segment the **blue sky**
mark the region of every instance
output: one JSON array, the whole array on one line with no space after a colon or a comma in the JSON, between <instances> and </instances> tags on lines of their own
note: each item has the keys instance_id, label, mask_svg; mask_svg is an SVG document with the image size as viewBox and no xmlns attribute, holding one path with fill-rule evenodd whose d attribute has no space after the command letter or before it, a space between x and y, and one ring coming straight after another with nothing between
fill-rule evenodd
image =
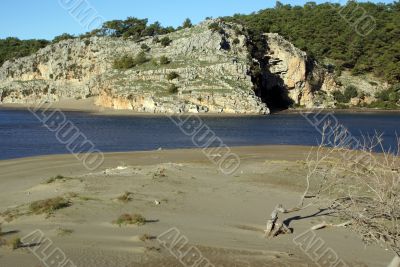
<instances>
[{"instance_id":1,"label":"blue sky","mask_svg":"<svg viewBox=\"0 0 400 267\"><path fill-rule=\"evenodd\" d=\"M141 18L148 18L150 22L159 21L165 26L171 25L176 26L181 25L182 21L188 17L196 24L208 16L215 17L229 15L236 13L247 13L274 6L276 1L258 0L199 0L195 1L181 0L42 0L38 1L30 0L1 0L1 7L2 10L0 18L0 38L4 38L10 36L15 36L22 39L38 38L51 39L55 36L65 32L73 34L79 34L85 32L95 25L99 24L100 20L124 19L129 16L133 16ZM93 8L91 12L92 18L82 21L71 15L68 9L73 10L74 6L81 4L81 7L85 7L85 3L89 3ZM281 0L284 4L300 5L308 1L295 0L291 1ZM346 0L330 0L330 2L343 2ZM375 2L393 2L388 0L374 1ZM315 1L318 2L328 2L326 1ZM79 13L76 9L75 13Z\"/></svg>"}]
</instances>

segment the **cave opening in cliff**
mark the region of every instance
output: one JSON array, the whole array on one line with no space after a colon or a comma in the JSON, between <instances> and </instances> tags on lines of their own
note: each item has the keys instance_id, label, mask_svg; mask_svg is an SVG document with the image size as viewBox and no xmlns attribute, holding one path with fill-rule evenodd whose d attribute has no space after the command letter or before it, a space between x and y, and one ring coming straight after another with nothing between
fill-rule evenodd
<instances>
[{"instance_id":1,"label":"cave opening in cliff","mask_svg":"<svg viewBox=\"0 0 400 267\"><path fill-rule=\"evenodd\" d=\"M288 95L288 92L286 88L282 86L276 85L265 89L261 91L261 98L264 103L266 103L271 112L278 112L284 110L286 110L292 106L294 102L293 101Z\"/></svg>"}]
</instances>

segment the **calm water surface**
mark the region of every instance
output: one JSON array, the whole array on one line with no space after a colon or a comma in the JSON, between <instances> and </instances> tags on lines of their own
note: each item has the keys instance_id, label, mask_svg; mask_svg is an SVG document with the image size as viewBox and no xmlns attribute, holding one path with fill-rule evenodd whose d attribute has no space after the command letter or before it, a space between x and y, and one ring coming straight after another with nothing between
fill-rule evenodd
<instances>
[{"instance_id":1,"label":"calm water surface","mask_svg":"<svg viewBox=\"0 0 400 267\"><path fill-rule=\"evenodd\" d=\"M65 112L67 118L71 121L103 152L154 150L160 148L187 148L194 147L190 137L183 134L168 117L155 117L101 116L77 112ZM320 133L303 117L299 114L277 114L279 115L244 117L203 117L202 120L229 146L265 145L272 144L301 145L315 145L321 137ZM64 145L60 144L57 140L54 133L49 131L41 122L28 111L22 110L0 110L0 159L7 159L39 155L58 154L68 153ZM376 131L384 134L386 147L395 147L396 132L400 132L400 113L367 113L358 114L335 114L339 122L349 129L352 135L359 139L362 135L372 134Z\"/></svg>"}]
</instances>

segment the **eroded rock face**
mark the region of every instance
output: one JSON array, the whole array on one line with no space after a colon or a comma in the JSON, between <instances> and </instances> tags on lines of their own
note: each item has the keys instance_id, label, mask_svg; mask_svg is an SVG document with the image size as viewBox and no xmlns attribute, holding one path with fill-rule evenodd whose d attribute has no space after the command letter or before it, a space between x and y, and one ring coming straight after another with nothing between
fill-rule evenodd
<instances>
[{"instance_id":1,"label":"eroded rock face","mask_svg":"<svg viewBox=\"0 0 400 267\"><path fill-rule=\"evenodd\" d=\"M289 99L298 105L310 108L315 107L327 107L334 104L329 102L329 97L320 98L317 94L325 93L329 96L333 91L338 89L338 86L334 80L333 76L330 74L316 62L310 59L305 52L297 48L291 43L276 33L267 33L265 36L268 47L266 52L266 56L268 61L268 70L266 74L266 90L274 90L278 87L282 88Z\"/></svg>"},{"instance_id":2,"label":"eroded rock face","mask_svg":"<svg viewBox=\"0 0 400 267\"><path fill-rule=\"evenodd\" d=\"M117 109L128 109L141 112L166 113L197 112L266 114L270 111L254 93L249 68L249 55L246 48L246 36L238 34L234 29L241 26L222 23L217 21L207 21L195 27L167 34L173 42L165 48L153 38L147 38L140 41L126 40L120 38L102 37L68 40L48 46L31 56L6 62L0 69L0 102L5 103L30 103L40 101L54 102L64 98L84 98L90 96L97 96L96 103L101 106ZM116 70L111 66L116 58L125 55L134 56L141 52L143 43L151 48L147 54L149 62L126 71ZM219 23L221 31L211 31L208 26L214 22ZM167 56L171 62L165 65L159 63L160 56ZM168 75L171 71L177 73L179 77L173 80L168 80ZM169 92L168 88L173 84L178 88L177 92Z\"/></svg>"},{"instance_id":3,"label":"eroded rock face","mask_svg":"<svg viewBox=\"0 0 400 267\"><path fill-rule=\"evenodd\" d=\"M0 103L19 103L54 102L68 98L79 98L96 97L96 104L103 107L154 113L225 113L248 114L269 114L269 109L255 93L256 84L253 84L251 67L254 61L247 48L248 39L240 25L226 23L219 20L209 20L189 29L184 29L167 35L173 41L166 48L152 37L145 38L139 41L129 39L105 37L93 37L89 39L78 39L66 40L49 46L30 56L5 62L0 69ZM309 107L319 105L315 99L315 90L330 90L334 84L329 84L329 76L320 68L314 67L310 70L307 55L276 34L266 34L269 48L266 52L269 59L266 87L260 90L272 90L277 85L287 88L289 97L299 104ZM143 64L128 70L117 70L113 68L114 60L124 55L135 56L141 52L143 43L151 49L146 53L149 61ZM169 64L160 65L160 59L164 55L170 60ZM220 30L216 31L209 28L211 23L219 23ZM170 80L167 75L173 72L177 74L177 78ZM177 88L174 92L170 89L173 84Z\"/></svg>"}]
</instances>

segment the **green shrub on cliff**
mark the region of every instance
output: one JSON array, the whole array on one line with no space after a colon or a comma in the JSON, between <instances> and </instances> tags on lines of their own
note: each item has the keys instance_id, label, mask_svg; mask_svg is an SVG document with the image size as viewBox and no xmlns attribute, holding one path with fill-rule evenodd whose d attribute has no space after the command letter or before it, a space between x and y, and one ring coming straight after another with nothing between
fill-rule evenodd
<instances>
[{"instance_id":1,"label":"green shrub on cliff","mask_svg":"<svg viewBox=\"0 0 400 267\"><path fill-rule=\"evenodd\" d=\"M169 84L168 91L170 94L176 94L178 93L178 89L179 89L176 85L172 84L170 86Z\"/></svg>"},{"instance_id":2,"label":"green shrub on cliff","mask_svg":"<svg viewBox=\"0 0 400 267\"><path fill-rule=\"evenodd\" d=\"M150 51L152 49L146 44L142 44L141 47L142 50L146 52Z\"/></svg>"},{"instance_id":3,"label":"green shrub on cliff","mask_svg":"<svg viewBox=\"0 0 400 267\"><path fill-rule=\"evenodd\" d=\"M125 55L119 58L114 60L113 64L113 68L121 70L129 69L134 67L135 66L134 61L134 57Z\"/></svg>"},{"instance_id":4,"label":"green shrub on cliff","mask_svg":"<svg viewBox=\"0 0 400 267\"><path fill-rule=\"evenodd\" d=\"M54 38L52 41L54 43L55 43L65 40L74 39L75 37L73 35L66 33L63 34L55 37Z\"/></svg>"},{"instance_id":5,"label":"green shrub on cliff","mask_svg":"<svg viewBox=\"0 0 400 267\"><path fill-rule=\"evenodd\" d=\"M351 99L356 97L359 95L358 90L355 86L351 85L349 86L347 86L343 94L342 92L337 90L332 93L335 100L339 103L349 103Z\"/></svg>"},{"instance_id":6,"label":"green shrub on cliff","mask_svg":"<svg viewBox=\"0 0 400 267\"><path fill-rule=\"evenodd\" d=\"M400 101L400 85L395 85L388 89L377 93L375 96L378 100L383 101L387 101L391 102L396 103L399 101Z\"/></svg>"},{"instance_id":7,"label":"green shrub on cliff","mask_svg":"<svg viewBox=\"0 0 400 267\"><path fill-rule=\"evenodd\" d=\"M374 102L368 105L365 106L369 108L390 109L400 109L400 84L395 84L397 85L394 85L388 89L379 92L375 94L375 96L377 100Z\"/></svg>"},{"instance_id":8,"label":"green shrub on cliff","mask_svg":"<svg viewBox=\"0 0 400 267\"><path fill-rule=\"evenodd\" d=\"M212 31L214 32L218 32L222 34L224 32L222 28L219 24L220 23L214 22L210 24L208 28Z\"/></svg>"},{"instance_id":9,"label":"green shrub on cliff","mask_svg":"<svg viewBox=\"0 0 400 267\"><path fill-rule=\"evenodd\" d=\"M335 91L332 93L335 100L339 103L348 103L348 101L342 92L337 90L338 91Z\"/></svg>"},{"instance_id":10,"label":"green shrub on cliff","mask_svg":"<svg viewBox=\"0 0 400 267\"><path fill-rule=\"evenodd\" d=\"M141 65L149 61L150 60L146 55L144 52L140 52L134 59L132 56L125 55L121 57L114 60L113 64L113 68L121 70L126 70L132 68L136 66Z\"/></svg>"},{"instance_id":11,"label":"green shrub on cliff","mask_svg":"<svg viewBox=\"0 0 400 267\"><path fill-rule=\"evenodd\" d=\"M180 77L178 73L176 72L171 72L167 74L167 78L168 80L172 80L176 79Z\"/></svg>"},{"instance_id":12,"label":"green shrub on cliff","mask_svg":"<svg viewBox=\"0 0 400 267\"><path fill-rule=\"evenodd\" d=\"M162 65L166 65L170 63L170 62L169 58L165 56L161 56L160 59L160 64Z\"/></svg>"},{"instance_id":13,"label":"green shrub on cliff","mask_svg":"<svg viewBox=\"0 0 400 267\"><path fill-rule=\"evenodd\" d=\"M233 41L233 44L238 45L236 44L240 44L240 40L237 38L236 37Z\"/></svg>"},{"instance_id":14,"label":"green shrub on cliff","mask_svg":"<svg viewBox=\"0 0 400 267\"><path fill-rule=\"evenodd\" d=\"M348 102L352 99L350 98L354 98L358 96L358 90L355 86L351 85L350 85L348 86L347 86L344 92L344 96L347 102Z\"/></svg>"},{"instance_id":15,"label":"green shrub on cliff","mask_svg":"<svg viewBox=\"0 0 400 267\"><path fill-rule=\"evenodd\" d=\"M169 46L171 44L172 40L171 41L169 37L163 37L160 41L161 45L165 47Z\"/></svg>"},{"instance_id":16,"label":"green shrub on cliff","mask_svg":"<svg viewBox=\"0 0 400 267\"><path fill-rule=\"evenodd\" d=\"M134 60L134 64L136 65L140 65L145 63L149 61L149 60L144 52L140 52L135 58Z\"/></svg>"}]
</instances>

